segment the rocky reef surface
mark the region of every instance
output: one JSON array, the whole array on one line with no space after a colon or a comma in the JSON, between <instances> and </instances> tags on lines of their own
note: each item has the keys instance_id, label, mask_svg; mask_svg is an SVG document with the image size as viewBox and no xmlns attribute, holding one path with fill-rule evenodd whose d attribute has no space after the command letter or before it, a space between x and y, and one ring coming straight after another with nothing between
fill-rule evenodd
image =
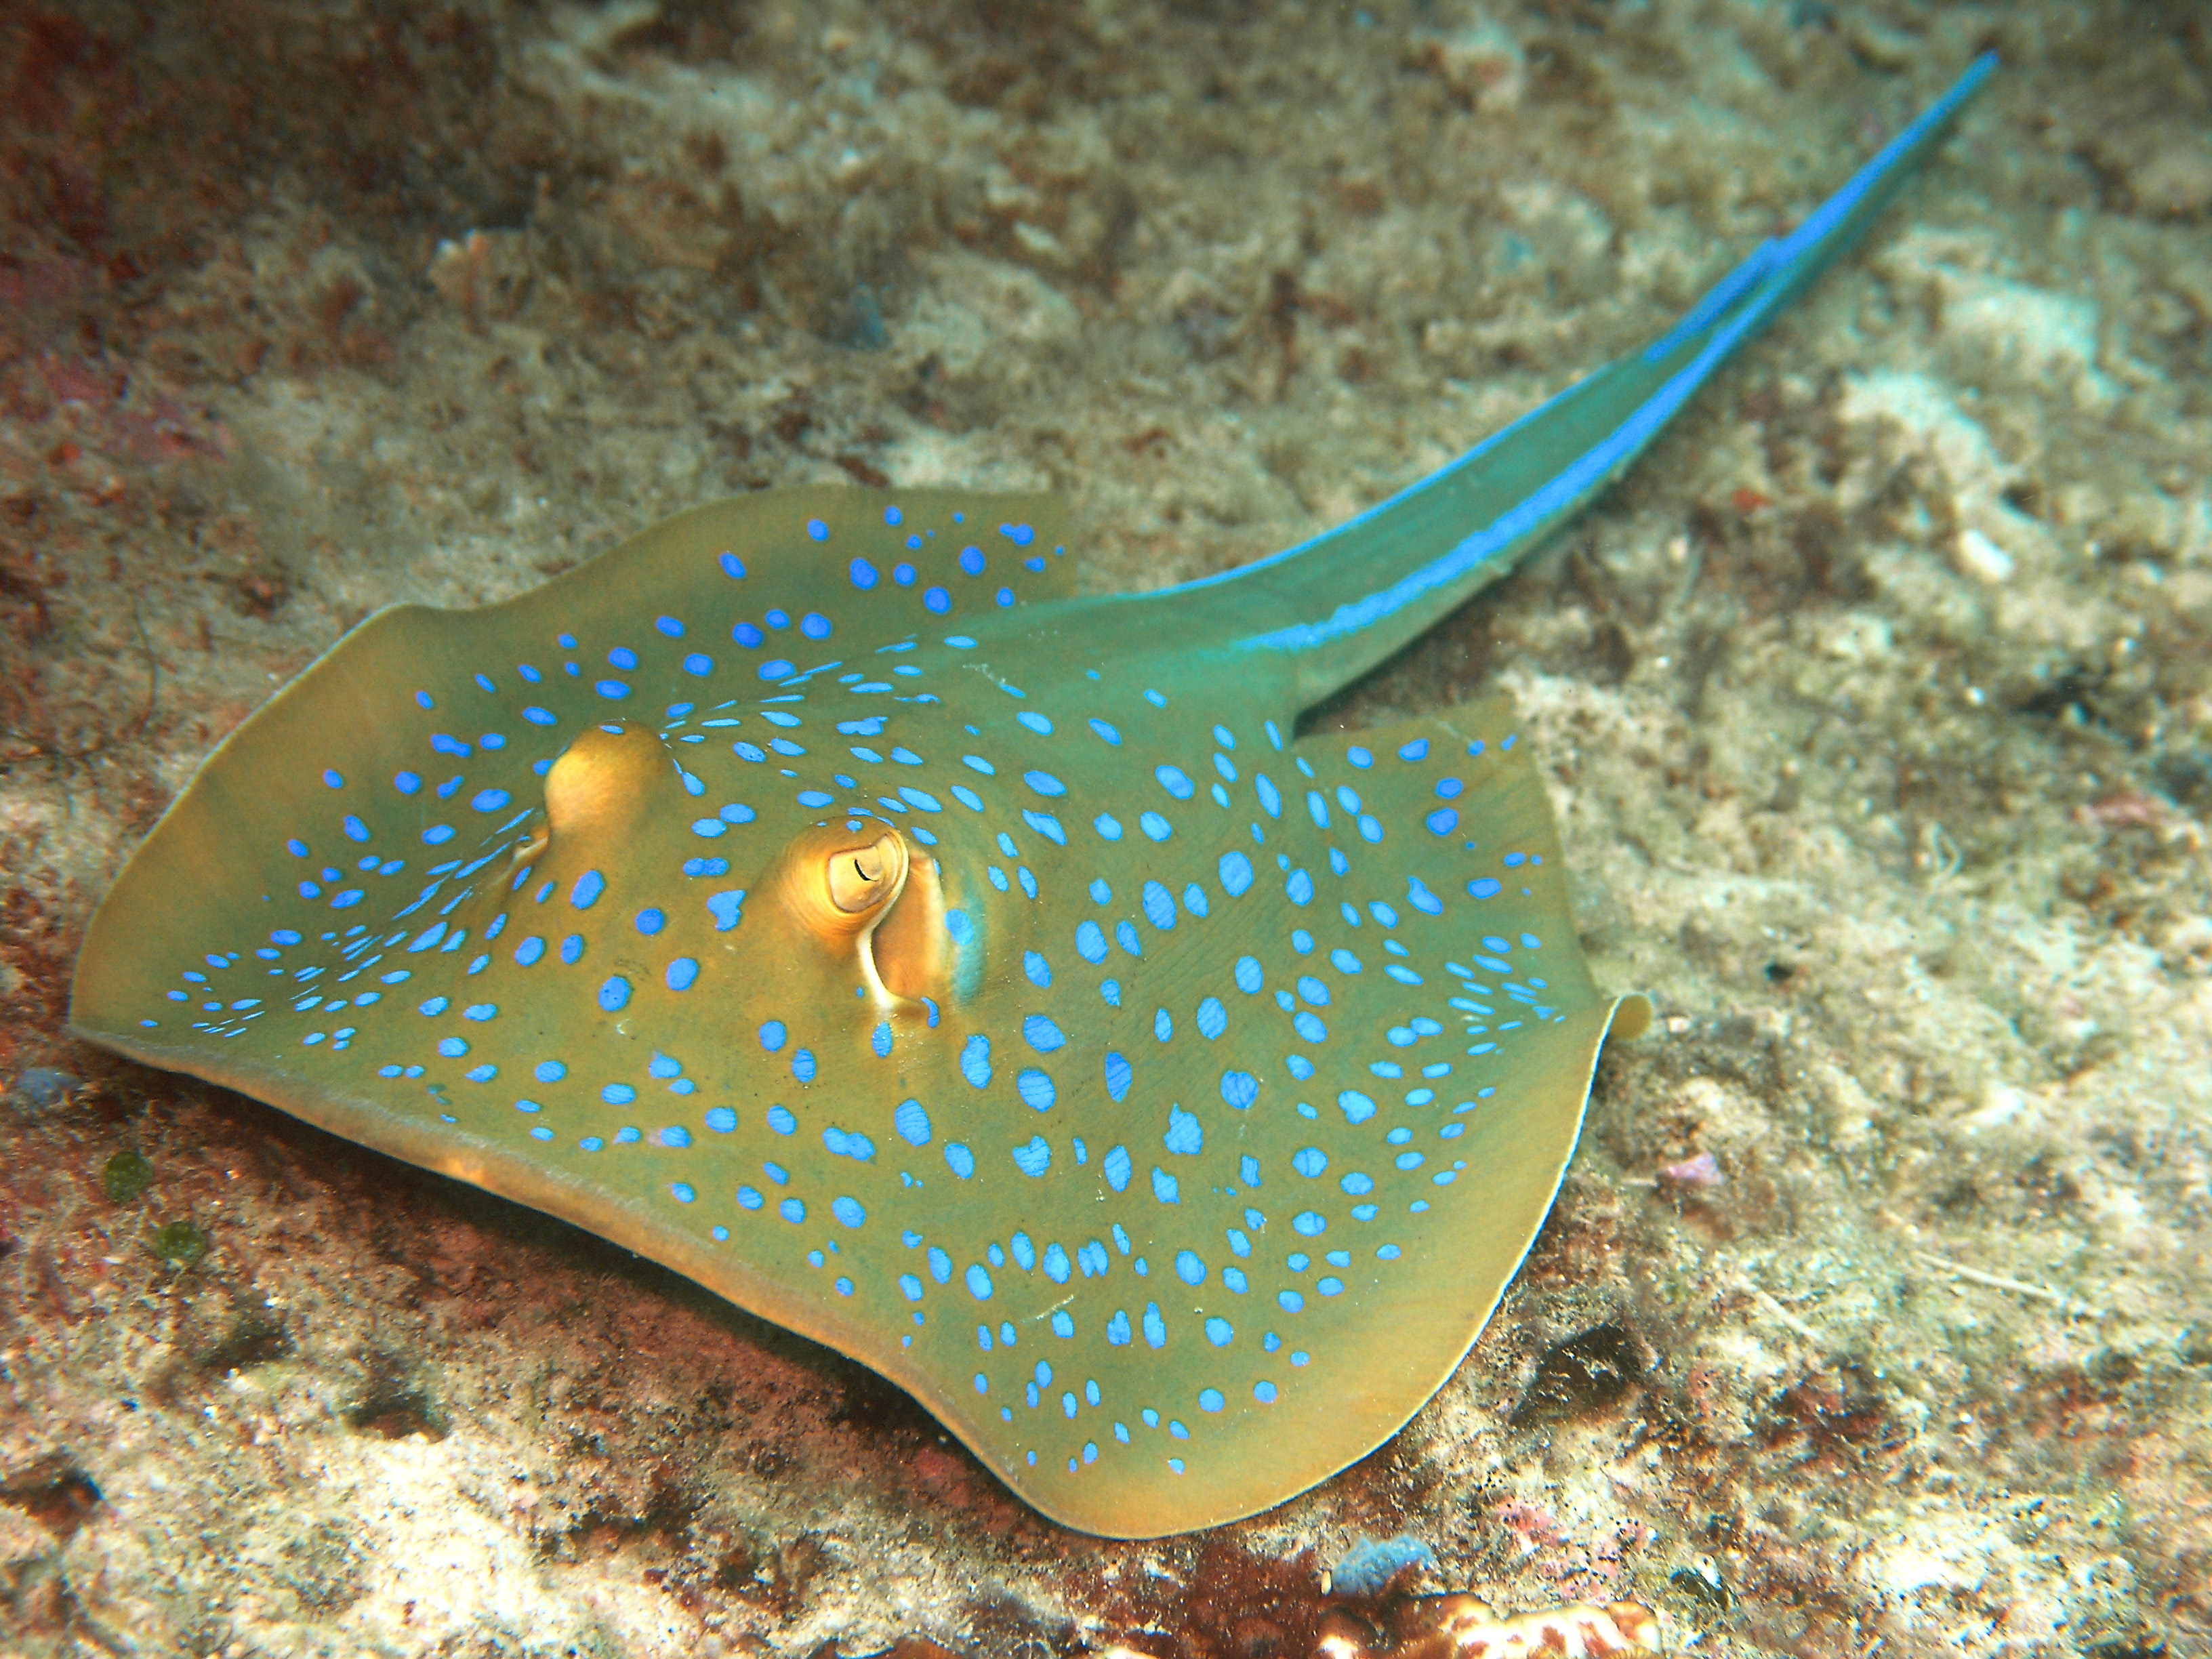
<instances>
[{"instance_id":1,"label":"rocky reef surface","mask_svg":"<svg viewBox=\"0 0 2212 1659\"><path fill-rule=\"evenodd\" d=\"M1375 1537L1418 1540L1430 1589L1474 1589L1502 1608L1639 1599L1691 1652L1832 1656L2212 1653L2212 26L2195 4L1638 0L1255 4L1237 0L622 0L601 7L400 0L0 5L0 1649L28 1656L852 1655L923 1637L963 1654L1294 1655L1326 1612L1320 1570ZM817 480L1054 487L1076 504L1093 590L1159 586L1260 557L1392 492L1666 323L1745 249L1799 215L1990 45L2006 67L1891 214L1564 539L1315 720L1347 728L1504 688L1542 746L1601 981L1653 994L1658 1028L1607 1057L1567 1190L1493 1328L1429 1408L1365 1462L1279 1510L1202 1538L1105 1544L1042 1522L878 1378L568 1227L319 1134L252 1101L106 1058L64 1031L70 959L92 903L202 756L272 689L377 606L495 600L569 567L661 514L724 492Z\"/></svg>"}]
</instances>

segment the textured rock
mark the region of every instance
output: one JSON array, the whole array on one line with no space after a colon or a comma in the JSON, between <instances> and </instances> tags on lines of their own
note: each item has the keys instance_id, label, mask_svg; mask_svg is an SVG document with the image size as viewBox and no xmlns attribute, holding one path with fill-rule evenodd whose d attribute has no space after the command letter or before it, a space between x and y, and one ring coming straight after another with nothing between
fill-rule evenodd
<instances>
[{"instance_id":1,"label":"textured rock","mask_svg":"<svg viewBox=\"0 0 2212 1659\"><path fill-rule=\"evenodd\" d=\"M1359 1536L1419 1536L1447 1588L1516 1609L1638 1599L1712 1653L2189 1652L2209 1641L2203 1217L2211 1069L2212 532L2201 146L2209 71L2191 8L1819 6L691 6L178 9L125 31L104 8L36 10L0 45L0 1078L41 1066L84 1080L58 1103L0 1115L0 1625L26 1653L793 1653L925 1634L957 1650L1250 1653L1321 1620L1318 1568ZM1062 489L1089 527L1101 587L1155 586L1259 557L1408 482L1666 320L1741 249L1785 223L1994 37L2007 68L1893 213L1568 538L1316 720L1369 724L1504 684L1541 744L1601 980L1656 994L1660 1028L1608 1060L1570 1185L1500 1318L1441 1396L1383 1451L1297 1504L1211 1538L1106 1547L1042 1524L872 1376L568 1230L316 1135L253 1103L106 1060L62 1035L70 958L91 902L200 757L260 698L375 605L502 598L691 501L758 484L856 478ZM127 1146L155 1179L118 1206L100 1176ZM1968 530L2012 561L2002 583L1954 567ZM189 1268L155 1239L182 1222L209 1245Z\"/></svg>"}]
</instances>

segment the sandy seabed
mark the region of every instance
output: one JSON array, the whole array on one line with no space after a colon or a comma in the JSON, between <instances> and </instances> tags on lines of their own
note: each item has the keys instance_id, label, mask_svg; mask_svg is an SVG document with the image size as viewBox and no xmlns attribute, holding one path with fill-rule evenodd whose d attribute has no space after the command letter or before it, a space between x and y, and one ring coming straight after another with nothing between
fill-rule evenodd
<instances>
[{"instance_id":1,"label":"sandy seabed","mask_svg":"<svg viewBox=\"0 0 2212 1659\"><path fill-rule=\"evenodd\" d=\"M1689 1652L1819 1656L2212 1654L2212 24L2197 5L1674 3L715 4L0 3L0 1651L33 1656L799 1655L922 1635L976 1655L1075 1653L1125 1640L1160 1659L1291 1652L1325 1565L1359 1537L1413 1533L1435 1552L1431 1586L1480 1587L1507 1606L1638 1596ZM1101 1544L1029 1513L888 1384L574 1230L325 1137L249 1100L106 1058L64 1030L70 964L92 903L209 747L355 621L394 601L472 605L524 590L665 512L732 490L821 480L1055 488L1076 507L1090 591L1152 588L1248 562L1385 496L1669 321L1707 283L1827 191L1989 45L2006 67L1875 233L1707 392L1596 512L1315 721L1348 729L1505 689L1541 744L1600 981L1652 992L1659 1027L1605 1062L1581 1156L1525 1273L1457 1377L1383 1450L1282 1509L1203 1539ZM112 1159L151 1165L143 1193L111 1196Z\"/></svg>"}]
</instances>

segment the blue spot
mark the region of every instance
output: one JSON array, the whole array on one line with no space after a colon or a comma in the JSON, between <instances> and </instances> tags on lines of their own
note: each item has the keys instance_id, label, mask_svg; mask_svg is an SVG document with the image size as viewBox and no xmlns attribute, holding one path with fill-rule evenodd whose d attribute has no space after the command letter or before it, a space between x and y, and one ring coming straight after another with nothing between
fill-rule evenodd
<instances>
[{"instance_id":1,"label":"blue spot","mask_svg":"<svg viewBox=\"0 0 2212 1659\"><path fill-rule=\"evenodd\" d=\"M1057 797L1066 793L1066 786L1055 777L1041 770L1031 770L1024 773L1024 780L1034 791L1047 797Z\"/></svg>"},{"instance_id":2,"label":"blue spot","mask_svg":"<svg viewBox=\"0 0 2212 1659\"><path fill-rule=\"evenodd\" d=\"M714 672L715 665L712 658L702 653L690 653L683 659L683 666L686 672L696 677L707 677Z\"/></svg>"},{"instance_id":3,"label":"blue spot","mask_svg":"<svg viewBox=\"0 0 2212 1659\"><path fill-rule=\"evenodd\" d=\"M607 1104L623 1105L634 1103L636 1097L635 1090L629 1085L612 1083L601 1090L601 1097Z\"/></svg>"},{"instance_id":4,"label":"blue spot","mask_svg":"<svg viewBox=\"0 0 2212 1659\"><path fill-rule=\"evenodd\" d=\"M1047 958L1037 951L1029 951L1024 953L1024 970L1031 982L1042 988L1049 988L1052 981L1051 970Z\"/></svg>"},{"instance_id":5,"label":"blue spot","mask_svg":"<svg viewBox=\"0 0 2212 1659\"><path fill-rule=\"evenodd\" d=\"M726 1133L734 1132L738 1123L737 1114L728 1107L716 1107L708 1109L704 1115L704 1121L708 1127L719 1133Z\"/></svg>"},{"instance_id":6,"label":"blue spot","mask_svg":"<svg viewBox=\"0 0 2212 1659\"><path fill-rule=\"evenodd\" d=\"M558 1082L566 1078L568 1069L564 1063L557 1060L549 1060L538 1064L534 1069L534 1076L538 1081L547 1083Z\"/></svg>"},{"instance_id":7,"label":"blue spot","mask_svg":"<svg viewBox=\"0 0 2212 1659\"><path fill-rule=\"evenodd\" d=\"M574 882L570 896L571 905L579 909L586 909L592 907L602 895L605 887L605 878L597 870L589 870Z\"/></svg>"},{"instance_id":8,"label":"blue spot","mask_svg":"<svg viewBox=\"0 0 2212 1659\"><path fill-rule=\"evenodd\" d=\"M831 1200L831 1213L842 1224L851 1229L860 1229L866 1221L866 1212L860 1202L853 1197L842 1195Z\"/></svg>"},{"instance_id":9,"label":"blue spot","mask_svg":"<svg viewBox=\"0 0 2212 1659\"><path fill-rule=\"evenodd\" d=\"M990 1042L988 1036L975 1035L969 1038L962 1051L960 1063L963 1075L972 1086L981 1090L991 1082Z\"/></svg>"},{"instance_id":10,"label":"blue spot","mask_svg":"<svg viewBox=\"0 0 2212 1659\"><path fill-rule=\"evenodd\" d=\"M1481 878L1470 882L1467 890L1471 896L1480 900L1493 897L1502 890L1502 884L1497 878Z\"/></svg>"},{"instance_id":11,"label":"blue spot","mask_svg":"<svg viewBox=\"0 0 2212 1659\"><path fill-rule=\"evenodd\" d=\"M1024 1035L1030 1046L1040 1052L1048 1053L1054 1051L1064 1046L1066 1039L1060 1030L1052 1019L1042 1014L1032 1014L1025 1017L1024 1023Z\"/></svg>"},{"instance_id":12,"label":"blue spot","mask_svg":"<svg viewBox=\"0 0 2212 1659\"><path fill-rule=\"evenodd\" d=\"M1234 1328L1224 1318L1214 1316L1206 1320L1204 1329L1211 1345L1224 1348L1233 1341ZM1209 1389L1200 1394L1200 1404L1207 1411L1219 1411L1223 1405L1222 1396L1216 1391Z\"/></svg>"},{"instance_id":13,"label":"blue spot","mask_svg":"<svg viewBox=\"0 0 2212 1659\"><path fill-rule=\"evenodd\" d=\"M1042 1136L1034 1136L1027 1144L1012 1149L1013 1160L1023 1173L1034 1178L1042 1176L1048 1169L1052 1157L1050 1146Z\"/></svg>"},{"instance_id":14,"label":"blue spot","mask_svg":"<svg viewBox=\"0 0 2212 1659\"><path fill-rule=\"evenodd\" d=\"M441 1041L438 1045L438 1053L443 1057L454 1058L465 1055L469 1052L469 1046L465 1040L456 1037L449 1037Z\"/></svg>"},{"instance_id":15,"label":"blue spot","mask_svg":"<svg viewBox=\"0 0 2212 1659\"><path fill-rule=\"evenodd\" d=\"M1147 837L1155 842L1164 842L1173 836L1172 825L1162 815L1147 810L1139 816L1139 828Z\"/></svg>"},{"instance_id":16,"label":"blue spot","mask_svg":"<svg viewBox=\"0 0 2212 1659\"><path fill-rule=\"evenodd\" d=\"M1152 1172L1152 1179L1156 1198L1160 1203L1171 1204L1179 1203L1179 1185L1176 1177L1157 1165Z\"/></svg>"},{"instance_id":17,"label":"blue spot","mask_svg":"<svg viewBox=\"0 0 2212 1659\"><path fill-rule=\"evenodd\" d=\"M1187 1285L1195 1286L1203 1283L1207 1274L1206 1266L1195 1252L1186 1249L1178 1253L1176 1261L1177 1274Z\"/></svg>"},{"instance_id":18,"label":"blue spot","mask_svg":"<svg viewBox=\"0 0 2212 1659\"><path fill-rule=\"evenodd\" d=\"M1254 880L1253 868L1249 859L1242 851L1232 851L1222 856L1219 864L1219 878L1224 890L1231 897L1238 897L1249 889Z\"/></svg>"},{"instance_id":19,"label":"blue spot","mask_svg":"<svg viewBox=\"0 0 2212 1659\"><path fill-rule=\"evenodd\" d=\"M795 1053L792 1064L792 1071L795 1079L803 1084L811 1081L817 1072L817 1062L811 1052L802 1048Z\"/></svg>"},{"instance_id":20,"label":"blue spot","mask_svg":"<svg viewBox=\"0 0 2212 1659\"><path fill-rule=\"evenodd\" d=\"M1116 1192L1126 1190L1133 1176L1133 1164L1131 1156L1125 1146L1117 1146L1109 1151L1103 1160L1103 1172L1110 1188Z\"/></svg>"},{"instance_id":21,"label":"blue spot","mask_svg":"<svg viewBox=\"0 0 2212 1659\"><path fill-rule=\"evenodd\" d=\"M806 534L817 543L824 542L829 538L830 530L825 522L818 519L809 519L805 524Z\"/></svg>"},{"instance_id":22,"label":"blue spot","mask_svg":"<svg viewBox=\"0 0 2212 1659\"><path fill-rule=\"evenodd\" d=\"M917 1100L909 1099L901 1103L894 1112L894 1126L903 1139L917 1148L927 1145L932 1138L932 1124L927 1111Z\"/></svg>"},{"instance_id":23,"label":"blue spot","mask_svg":"<svg viewBox=\"0 0 2212 1659\"><path fill-rule=\"evenodd\" d=\"M1349 951L1340 947L1331 951L1330 959L1332 963L1339 971L1346 975L1356 975L1363 971L1363 965L1359 958Z\"/></svg>"},{"instance_id":24,"label":"blue spot","mask_svg":"<svg viewBox=\"0 0 2212 1659\"><path fill-rule=\"evenodd\" d=\"M742 891L728 891L710 896L705 903L714 920L717 931L727 931L736 926L741 919Z\"/></svg>"},{"instance_id":25,"label":"blue spot","mask_svg":"<svg viewBox=\"0 0 2212 1659\"><path fill-rule=\"evenodd\" d=\"M618 1011L626 1006L630 998L631 989L629 982L621 976L614 976L605 981L599 993L599 1002L603 1010L610 1012Z\"/></svg>"},{"instance_id":26,"label":"blue spot","mask_svg":"<svg viewBox=\"0 0 2212 1659\"><path fill-rule=\"evenodd\" d=\"M1279 1293L1278 1303L1285 1311L1294 1313L1301 1311L1304 1304L1304 1299L1301 1293L1294 1290L1284 1290Z\"/></svg>"},{"instance_id":27,"label":"blue spot","mask_svg":"<svg viewBox=\"0 0 2212 1659\"><path fill-rule=\"evenodd\" d=\"M1356 1091L1344 1091L1338 1096L1338 1103L1350 1123L1356 1125L1364 1122L1375 1115L1376 1109L1376 1103L1370 1097Z\"/></svg>"},{"instance_id":28,"label":"blue spot","mask_svg":"<svg viewBox=\"0 0 2212 1659\"><path fill-rule=\"evenodd\" d=\"M334 770L325 770L323 775L323 781L326 786L333 789L344 787L345 781L342 775ZM418 694L418 697L423 694Z\"/></svg>"},{"instance_id":29,"label":"blue spot","mask_svg":"<svg viewBox=\"0 0 2212 1659\"><path fill-rule=\"evenodd\" d=\"M924 598L925 607L935 614L944 614L951 609L951 597L947 590L941 586L932 586L925 592Z\"/></svg>"},{"instance_id":30,"label":"blue spot","mask_svg":"<svg viewBox=\"0 0 2212 1659\"><path fill-rule=\"evenodd\" d=\"M1050 735L1054 730L1053 724L1046 715L1036 711L1024 710L1018 713L1016 718L1018 723L1030 730L1042 735Z\"/></svg>"},{"instance_id":31,"label":"blue spot","mask_svg":"<svg viewBox=\"0 0 2212 1659\"><path fill-rule=\"evenodd\" d=\"M1224 1073L1220 1085L1220 1091L1224 1102L1238 1110L1248 1109L1255 1103L1259 1087L1257 1080L1251 1073L1231 1069Z\"/></svg>"},{"instance_id":32,"label":"blue spot","mask_svg":"<svg viewBox=\"0 0 2212 1659\"><path fill-rule=\"evenodd\" d=\"M681 992L690 989L696 981L699 972L699 964L696 959L684 957L676 958L669 963L665 973L666 982L672 990Z\"/></svg>"},{"instance_id":33,"label":"blue spot","mask_svg":"<svg viewBox=\"0 0 2212 1659\"><path fill-rule=\"evenodd\" d=\"M1127 1094L1133 1081L1133 1067L1125 1056L1117 1052L1109 1052L1104 1060L1104 1073L1106 1086L1111 1101L1118 1104Z\"/></svg>"},{"instance_id":34,"label":"blue spot","mask_svg":"<svg viewBox=\"0 0 2212 1659\"><path fill-rule=\"evenodd\" d=\"M1262 1380L1255 1384L1253 1392L1255 1401L1262 1404L1271 1404L1275 1402L1279 1396L1277 1386L1270 1381Z\"/></svg>"},{"instance_id":35,"label":"blue spot","mask_svg":"<svg viewBox=\"0 0 2212 1659\"><path fill-rule=\"evenodd\" d=\"M1057 1095L1050 1073L1032 1066L1013 1080L1014 1091L1020 1091L1022 1103L1042 1113L1048 1113Z\"/></svg>"},{"instance_id":36,"label":"blue spot","mask_svg":"<svg viewBox=\"0 0 2212 1659\"><path fill-rule=\"evenodd\" d=\"M805 1215L805 1208L802 1200L794 1197L784 1199L779 1206L779 1213L787 1222L795 1224L803 1224Z\"/></svg>"},{"instance_id":37,"label":"blue spot","mask_svg":"<svg viewBox=\"0 0 2212 1659\"><path fill-rule=\"evenodd\" d=\"M1133 1334L1130 1321L1126 1310L1116 1310L1109 1320L1106 1333L1110 1346L1127 1346L1133 1340Z\"/></svg>"},{"instance_id":38,"label":"blue spot","mask_svg":"<svg viewBox=\"0 0 2212 1659\"><path fill-rule=\"evenodd\" d=\"M1164 1348L1166 1341L1166 1332L1164 1319L1157 1303L1147 1304L1142 1320L1144 1332L1147 1344L1155 1349Z\"/></svg>"},{"instance_id":39,"label":"blue spot","mask_svg":"<svg viewBox=\"0 0 2212 1659\"><path fill-rule=\"evenodd\" d=\"M1309 1210L1297 1214L1292 1220L1293 1230L1304 1237L1316 1237L1325 1231L1328 1224L1326 1218L1316 1212Z\"/></svg>"},{"instance_id":40,"label":"blue spot","mask_svg":"<svg viewBox=\"0 0 2212 1659\"><path fill-rule=\"evenodd\" d=\"M1315 891L1313 881L1309 872L1302 867L1291 872L1286 882L1286 893L1291 902L1303 907L1312 900Z\"/></svg>"},{"instance_id":41,"label":"blue spot","mask_svg":"<svg viewBox=\"0 0 2212 1659\"><path fill-rule=\"evenodd\" d=\"M964 1180L973 1177L975 1166L971 1151L964 1145L958 1143L948 1143L945 1150L945 1156L948 1165L957 1176Z\"/></svg>"},{"instance_id":42,"label":"blue spot","mask_svg":"<svg viewBox=\"0 0 2212 1659\"><path fill-rule=\"evenodd\" d=\"M1179 769L1170 764L1164 764L1156 769L1155 776L1161 785L1171 796L1179 800L1190 799L1196 787L1188 776Z\"/></svg>"},{"instance_id":43,"label":"blue spot","mask_svg":"<svg viewBox=\"0 0 2212 1659\"><path fill-rule=\"evenodd\" d=\"M963 550L959 556L959 563L962 569L970 576L980 575L985 569L988 563L979 547L970 546Z\"/></svg>"},{"instance_id":44,"label":"blue spot","mask_svg":"<svg viewBox=\"0 0 2212 1659\"><path fill-rule=\"evenodd\" d=\"M649 935L655 934L661 931L665 923L665 913L657 908L647 908L639 914L635 920L635 925L639 933Z\"/></svg>"},{"instance_id":45,"label":"blue spot","mask_svg":"<svg viewBox=\"0 0 2212 1659\"><path fill-rule=\"evenodd\" d=\"M1374 1183L1371 1177L1362 1172L1352 1171L1341 1177L1340 1186L1346 1194L1354 1196L1363 1196L1372 1191Z\"/></svg>"},{"instance_id":46,"label":"blue spot","mask_svg":"<svg viewBox=\"0 0 2212 1659\"><path fill-rule=\"evenodd\" d=\"M854 586L863 590L872 589L878 584L879 574L875 568L866 560L855 558L850 567L850 577Z\"/></svg>"},{"instance_id":47,"label":"blue spot","mask_svg":"<svg viewBox=\"0 0 2212 1659\"><path fill-rule=\"evenodd\" d=\"M1198 1010L1197 1019L1201 1034L1210 1041L1217 1040L1226 1032L1226 1012L1218 999L1210 996L1201 1000Z\"/></svg>"},{"instance_id":48,"label":"blue spot","mask_svg":"<svg viewBox=\"0 0 2212 1659\"><path fill-rule=\"evenodd\" d=\"M1257 959L1248 955L1238 959L1234 969L1235 981L1240 989L1249 994L1257 994L1263 987L1264 981L1263 971Z\"/></svg>"},{"instance_id":49,"label":"blue spot","mask_svg":"<svg viewBox=\"0 0 2212 1659\"><path fill-rule=\"evenodd\" d=\"M1194 1157L1202 1152L1204 1140L1202 1126L1195 1115L1183 1109L1180 1105L1170 1104L1170 1125L1164 1138L1165 1148L1171 1153Z\"/></svg>"},{"instance_id":50,"label":"blue spot","mask_svg":"<svg viewBox=\"0 0 2212 1659\"><path fill-rule=\"evenodd\" d=\"M994 1293L994 1287L988 1271L980 1264L972 1264L966 1270L965 1283L971 1295L979 1301L988 1301Z\"/></svg>"},{"instance_id":51,"label":"blue spot","mask_svg":"<svg viewBox=\"0 0 2212 1659\"><path fill-rule=\"evenodd\" d=\"M1176 925L1177 915L1174 899L1164 884L1156 880L1146 881L1142 896L1142 904L1148 921L1157 928L1163 930L1171 929Z\"/></svg>"},{"instance_id":52,"label":"blue spot","mask_svg":"<svg viewBox=\"0 0 2212 1659\"><path fill-rule=\"evenodd\" d=\"M759 1029L759 1039L764 1050L773 1053L781 1049L787 1039L786 1026L781 1021L769 1021Z\"/></svg>"}]
</instances>

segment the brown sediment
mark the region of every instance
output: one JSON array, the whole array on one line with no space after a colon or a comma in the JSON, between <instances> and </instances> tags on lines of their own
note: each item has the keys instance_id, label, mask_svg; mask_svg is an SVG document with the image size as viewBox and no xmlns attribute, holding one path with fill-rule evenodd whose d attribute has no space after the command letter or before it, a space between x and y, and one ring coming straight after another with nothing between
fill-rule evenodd
<instances>
[{"instance_id":1,"label":"brown sediment","mask_svg":"<svg viewBox=\"0 0 2212 1659\"><path fill-rule=\"evenodd\" d=\"M2202 1244L2212 1031L2212 530L2206 34L2185 6L1911 14L1847 3L1711 15L1589 7L703 6L620 10L21 8L0 53L0 1089L41 1065L73 1086L0 1106L0 1587L27 1653L127 1630L150 1653L272 1650L336 1621L379 1652L442 1652L496 1628L536 1651L860 1653L923 1634L954 1650L1255 1652L1319 1621L1318 1566L1356 1535L1413 1533L1498 1607L1643 1600L1716 1652L1923 1653L1938 1630L2047 1652L2182 1653L2212 1639ZM1658 1030L1605 1062L1583 1153L1524 1278L1461 1374L1395 1442L1314 1494L1216 1537L1127 1546L1069 1538L1018 1505L895 1389L578 1232L336 1143L240 1098L106 1060L62 1036L70 955L91 902L196 761L266 694L373 608L501 598L693 501L769 483L854 479L1058 487L1076 501L1098 588L1159 586L1267 554L1398 488L1669 319L1741 249L1790 222L1958 70L1995 27L2006 68L1923 179L1562 544L1316 719L1350 726L1510 687L1551 775L1601 979L1656 993ZM101 1172L128 1146L156 1173L122 1206ZM208 1247L187 1266L154 1242L182 1224Z\"/></svg>"}]
</instances>

